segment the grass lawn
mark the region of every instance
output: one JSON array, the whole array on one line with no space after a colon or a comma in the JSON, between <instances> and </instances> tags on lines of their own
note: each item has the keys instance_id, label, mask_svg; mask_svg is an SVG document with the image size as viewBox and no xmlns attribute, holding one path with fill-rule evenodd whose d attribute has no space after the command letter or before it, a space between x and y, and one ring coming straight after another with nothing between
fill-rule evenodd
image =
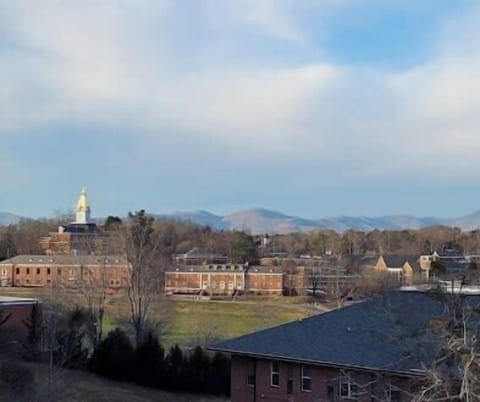
<instances>
[{"instance_id":1,"label":"grass lawn","mask_svg":"<svg viewBox=\"0 0 480 402\"><path fill-rule=\"evenodd\" d=\"M231 302L175 301L175 318L169 331L167 339L169 343L178 343L182 345L193 344L205 344L216 340L229 338L251 332L308 316L309 314L304 307L293 305L267 304L263 302Z\"/></svg>"},{"instance_id":2,"label":"grass lawn","mask_svg":"<svg viewBox=\"0 0 480 402\"><path fill-rule=\"evenodd\" d=\"M313 313L302 298L288 298L275 297L271 298L254 298L238 301L205 301L164 299L154 302L152 306L152 316L156 319L164 322L164 331L163 344L167 347L177 343L183 346L205 344L221 339L226 339L309 316ZM104 334L118 326L128 329L129 306L127 297L123 294L110 298L107 305L107 309L104 321ZM0 295L7 295L25 297L35 297L45 300L51 299L51 293L48 289L38 288L0 288ZM55 299L70 305L76 304L80 305L84 302L81 296L70 291Z\"/></svg>"}]
</instances>

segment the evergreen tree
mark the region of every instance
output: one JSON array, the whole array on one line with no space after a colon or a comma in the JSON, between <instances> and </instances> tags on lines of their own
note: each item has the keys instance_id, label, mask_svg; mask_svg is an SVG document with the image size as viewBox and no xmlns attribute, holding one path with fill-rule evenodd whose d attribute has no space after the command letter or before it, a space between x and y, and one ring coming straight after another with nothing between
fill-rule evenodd
<instances>
[{"instance_id":1,"label":"evergreen tree","mask_svg":"<svg viewBox=\"0 0 480 402\"><path fill-rule=\"evenodd\" d=\"M103 376L118 379L129 379L131 372L130 368L133 361L134 351L130 340L125 333L121 329L117 328L115 330L110 332L104 340L100 344L94 354L92 361L92 367L95 372Z\"/></svg>"},{"instance_id":2,"label":"evergreen tree","mask_svg":"<svg viewBox=\"0 0 480 402\"><path fill-rule=\"evenodd\" d=\"M165 384L167 389L176 390L180 390L183 379L182 377L184 372L185 362L184 356L182 351L177 344L175 346L170 348L169 353L167 357L166 378Z\"/></svg>"},{"instance_id":3,"label":"evergreen tree","mask_svg":"<svg viewBox=\"0 0 480 402\"><path fill-rule=\"evenodd\" d=\"M149 332L144 342L136 348L134 358L134 380L139 384L149 386L161 386L164 384L165 364L164 360L165 356L164 350L159 343L157 338L150 332Z\"/></svg>"},{"instance_id":4,"label":"evergreen tree","mask_svg":"<svg viewBox=\"0 0 480 402\"><path fill-rule=\"evenodd\" d=\"M41 307L39 303L35 303L32 307L29 318L23 322L27 328L28 332L27 341L24 345L25 349L25 353L24 355L25 359L32 361L40 361L41 357L41 351L42 341L44 333L44 326L42 314Z\"/></svg>"}]
</instances>

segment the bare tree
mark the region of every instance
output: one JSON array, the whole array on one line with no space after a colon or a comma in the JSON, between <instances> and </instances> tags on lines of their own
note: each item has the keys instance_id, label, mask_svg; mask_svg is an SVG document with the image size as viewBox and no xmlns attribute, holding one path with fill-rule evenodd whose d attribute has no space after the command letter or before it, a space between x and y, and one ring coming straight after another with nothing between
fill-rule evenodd
<instances>
[{"instance_id":1,"label":"bare tree","mask_svg":"<svg viewBox=\"0 0 480 402\"><path fill-rule=\"evenodd\" d=\"M434 401L455 400L467 402L480 401L480 308L477 300L465 297L460 294L447 294L439 292L439 298L445 306L445 315L432 323L431 330L438 341L436 359L426 367L426 377L422 383L420 391L414 396L413 401Z\"/></svg>"},{"instance_id":2,"label":"bare tree","mask_svg":"<svg viewBox=\"0 0 480 402\"><path fill-rule=\"evenodd\" d=\"M129 213L128 221L123 231L123 249L129 265L130 272L130 276L127 287L127 291L130 307L130 318L135 334L136 345L139 345L143 341L148 329L152 304L155 295L159 289L161 282L161 275L164 261L158 236L153 226L155 220L146 214L143 209L134 213Z\"/></svg>"}]
</instances>

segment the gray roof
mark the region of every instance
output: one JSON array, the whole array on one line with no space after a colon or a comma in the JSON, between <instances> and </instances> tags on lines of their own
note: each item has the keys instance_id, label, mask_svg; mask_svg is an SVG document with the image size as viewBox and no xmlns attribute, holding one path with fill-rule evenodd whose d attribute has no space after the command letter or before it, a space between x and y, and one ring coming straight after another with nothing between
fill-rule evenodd
<instances>
[{"instance_id":1,"label":"gray roof","mask_svg":"<svg viewBox=\"0 0 480 402\"><path fill-rule=\"evenodd\" d=\"M420 257L418 256L400 255L383 255L384 260L387 265L387 267L398 268L403 267L403 266L406 262L410 262L409 263L412 267L418 263Z\"/></svg>"},{"instance_id":2,"label":"gray roof","mask_svg":"<svg viewBox=\"0 0 480 402\"><path fill-rule=\"evenodd\" d=\"M278 266L248 266L244 264L203 264L201 265L184 265L167 268L166 272L170 273L181 272L226 272L243 272L248 270L249 274L262 273L272 273L283 274L283 268Z\"/></svg>"},{"instance_id":3,"label":"gray roof","mask_svg":"<svg viewBox=\"0 0 480 402\"><path fill-rule=\"evenodd\" d=\"M21 264L50 265L122 265L126 265L126 260L124 256L108 255L79 255L75 256L71 255L19 255L6 260L0 261L0 265L8 264L12 264L16 265Z\"/></svg>"},{"instance_id":4,"label":"gray roof","mask_svg":"<svg viewBox=\"0 0 480 402\"><path fill-rule=\"evenodd\" d=\"M348 266L357 267L370 266L374 266L378 260L379 256L377 255L374 256L370 255L353 255L346 257L346 258Z\"/></svg>"},{"instance_id":5,"label":"gray roof","mask_svg":"<svg viewBox=\"0 0 480 402\"><path fill-rule=\"evenodd\" d=\"M419 375L425 364L432 360L435 350L433 330L429 324L432 319L441 317L444 313L444 306L438 297L431 294L416 292L393 292L384 296L326 313L261 331L212 345L210 349L241 355L271 358L337 367L365 369L410 375ZM480 298L470 295L471 303L478 303Z\"/></svg>"}]
</instances>

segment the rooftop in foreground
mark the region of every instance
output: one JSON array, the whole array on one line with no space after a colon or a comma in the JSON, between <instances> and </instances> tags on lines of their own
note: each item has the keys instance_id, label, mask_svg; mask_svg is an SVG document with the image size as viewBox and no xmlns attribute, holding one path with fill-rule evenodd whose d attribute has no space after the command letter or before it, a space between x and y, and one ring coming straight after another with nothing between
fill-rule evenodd
<instances>
[{"instance_id":1,"label":"rooftop in foreground","mask_svg":"<svg viewBox=\"0 0 480 402\"><path fill-rule=\"evenodd\" d=\"M343 308L229 340L212 345L209 349L237 355L306 363L325 366L393 373L400 375L414 376L421 375L426 364L431 362L437 351L437 337L431 322L440 319L445 319L445 304L436 292L402 292L396 291L372 299ZM468 302L471 306L480 304L480 297L468 295ZM473 319L480 320L476 314Z\"/></svg>"}]
</instances>

